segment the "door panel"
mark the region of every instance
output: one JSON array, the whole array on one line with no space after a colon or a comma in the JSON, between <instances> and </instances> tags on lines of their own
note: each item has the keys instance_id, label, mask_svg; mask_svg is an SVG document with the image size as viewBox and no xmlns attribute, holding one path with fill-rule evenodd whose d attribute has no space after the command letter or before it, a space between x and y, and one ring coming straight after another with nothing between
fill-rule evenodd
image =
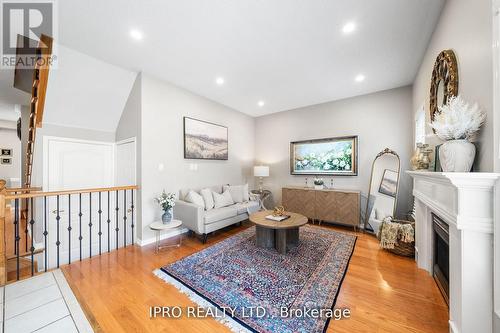
<instances>
[{"instance_id":1,"label":"door panel","mask_svg":"<svg viewBox=\"0 0 500 333\"><path fill-rule=\"evenodd\" d=\"M122 142L116 144L116 156L115 171L116 177L115 182L116 186L121 186L136 185L136 144L135 139ZM119 207L126 206L126 214L124 217L124 211L120 209L119 222L119 227L118 236L119 244L123 244L126 241L129 245L132 241L132 230L131 226L132 222L132 192L127 190L126 195L122 190L118 194L118 201ZM134 202L136 201L135 192L134 194ZM134 210L134 222L136 220ZM125 216L127 220L123 220Z\"/></svg>"},{"instance_id":2,"label":"door panel","mask_svg":"<svg viewBox=\"0 0 500 333\"><path fill-rule=\"evenodd\" d=\"M103 195L101 195L101 215L99 211L99 193L85 193L81 195L59 196L59 221L57 217L57 197L47 198L48 214L47 229L49 268L57 266L57 243L59 239L59 264L67 263L71 251L71 262L80 258L80 235L81 243L82 258L88 257L92 249L92 256L99 253L99 215L101 216L101 251L104 247L105 239L107 248L107 228L102 227L106 223L108 211L107 206L103 206ZM51 138L47 143L47 180L46 187L48 191L69 190L91 188L112 187L114 182L113 175L114 171L113 164L114 154L113 143L85 142ZM111 205L109 212L112 222L116 212ZM112 200L115 194L110 194ZM71 226L71 230L67 229Z\"/></svg>"}]
</instances>

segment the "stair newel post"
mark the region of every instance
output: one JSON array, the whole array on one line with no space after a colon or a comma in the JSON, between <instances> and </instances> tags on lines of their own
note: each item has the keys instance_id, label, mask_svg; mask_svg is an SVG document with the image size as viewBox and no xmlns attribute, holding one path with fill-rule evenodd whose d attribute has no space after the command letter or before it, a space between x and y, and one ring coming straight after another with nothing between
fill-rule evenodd
<instances>
[{"instance_id":1,"label":"stair newel post","mask_svg":"<svg viewBox=\"0 0 500 333\"><path fill-rule=\"evenodd\" d=\"M6 180L0 180L0 285L3 286L6 284L6 262L7 264L6 255L5 227L6 217L7 212L6 205L6 201L5 197L7 193L6 188Z\"/></svg>"}]
</instances>

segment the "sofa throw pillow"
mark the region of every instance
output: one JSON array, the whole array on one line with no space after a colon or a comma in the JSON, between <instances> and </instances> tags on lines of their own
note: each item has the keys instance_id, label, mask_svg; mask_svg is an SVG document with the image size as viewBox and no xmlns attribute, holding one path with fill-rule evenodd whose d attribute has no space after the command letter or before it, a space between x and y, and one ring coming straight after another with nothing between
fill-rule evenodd
<instances>
[{"instance_id":1,"label":"sofa throw pillow","mask_svg":"<svg viewBox=\"0 0 500 333\"><path fill-rule=\"evenodd\" d=\"M214 207L215 209L225 207L234 204L234 202L229 191L225 191L221 194L214 192L212 192L214 201Z\"/></svg>"},{"instance_id":2,"label":"sofa throw pillow","mask_svg":"<svg viewBox=\"0 0 500 333\"><path fill-rule=\"evenodd\" d=\"M248 184L244 184L246 185L225 185L224 187L224 191L229 191L234 202L237 203L241 203L249 201Z\"/></svg>"},{"instance_id":3,"label":"sofa throw pillow","mask_svg":"<svg viewBox=\"0 0 500 333\"><path fill-rule=\"evenodd\" d=\"M240 203L244 202L243 195L243 186L235 185L225 185L223 188L224 191L229 191L234 202L236 203Z\"/></svg>"},{"instance_id":4,"label":"sofa throw pillow","mask_svg":"<svg viewBox=\"0 0 500 333\"><path fill-rule=\"evenodd\" d=\"M214 208L214 201L213 197L212 192L210 189L206 188L204 190L203 188L200 192L205 204L205 210L210 210Z\"/></svg>"},{"instance_id":5,"label":"sofa throw pillow","mask_svg":"<svg viewBox=\"0 0 500 333\"><path fill-rule=\"evenodd\" d=\"M250 200L249 193L249 186L250 185L247 184L243 185L243 201L246 202Z\"/></svg>"},{"instance_id":6,"label":"sofa throw pillow","mask_svg":"<svg viewBox=\"0 0 500 333\"><path fill-rule=\"evenodd\" d=\"M192 190L191 189L187 195L186 194L185 200L190 203L192 203L204 209L205 209L205 202L202 196L198 193Z\"/></svg>"}]
</instances>

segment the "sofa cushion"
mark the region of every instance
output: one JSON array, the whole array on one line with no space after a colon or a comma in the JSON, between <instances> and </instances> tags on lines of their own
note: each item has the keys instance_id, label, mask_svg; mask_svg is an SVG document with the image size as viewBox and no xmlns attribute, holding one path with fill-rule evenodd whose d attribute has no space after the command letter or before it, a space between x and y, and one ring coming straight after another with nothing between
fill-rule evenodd
<instances>
[{"instance_id":1,"label":"sofa cushion","mask_svg":"<svg viewBox=\"0 0 500 333\"><path fill-rule=\"evenodd\" d=\"M214 208L220 208L232 205L234 204L234 202L229 191L226 191L221 194L215 193L217 192L212 192L214 201Z\"/></svg>"},{"instance_id":2,"label":"sofa cushion","mask_svg":"<svg viewBox=\"0 0 500 333\"><path fill-rule=\"evenodd\" d=\"M205 203L203 197L198 193L192 190L187 194L185 202L186 201L192 203L204 209L205 209Z\"/></svg>"},{"instance_id":3,"label":"sofa cushion","mask_svg":"<svg viewBox=\"0 0 500 333\"><path fill-rule=\"evenodd\" d=\"M180 190L179 193L179 199L181 200L185 200L186 195L192 190L196 192L201 193L201 190L205 188L207 188L217 193L222 193L222 185L217 185L215 186L211 186L196 188L185 188Z\"/></svg>"},{"instance_id":4,"label":"sofa cushion","mask_svg":"<svg viewBox=\"0 0 500 333\"><path fill-rule=\"evenodd\" d=\"M255 201L247 201L249 202L239 203L238 203L230 207L236 207L238 215L250 212L251 213L257 212L259 209L259 202Z\"/></svg>"},{"instance_id":5,"label":"sofa cushion","mask_svg":"<svg viewBox=\"0 0 500 333\"><path fill-rule=\"evenodd\" d=\"M220 221L228 218L235 217L237 214L237 208L234 206L228 206L230 207L225 207L221 208L213 209L205 213L205 224L209 224Z\"/></svg>"},{"instance_id":6,"label":"sofa cushion","mask_svg":"<svg viewBox=\"0 0 500 333\"><path fill-rule=\"evenodd\" d=\"M203 198L205 204L205 208L207 211L213 209L214 207L214 201L213 197L212 192L209 188L204 188L206 189L202 189L200 193Z\"/></svg>"},{"instance_id":7,"label":"sofa cushion","mask_svg":"<svg viewBox=\"0 0 500 333\"><path fill-rule=\"evenodd\" d=\"M244 184L246 185L225 185L223 188L224 191L229 191L231 194L232 198L235 203L242 203L249 200L248 188L248 184Z\"/></svg>"}]
</instances>

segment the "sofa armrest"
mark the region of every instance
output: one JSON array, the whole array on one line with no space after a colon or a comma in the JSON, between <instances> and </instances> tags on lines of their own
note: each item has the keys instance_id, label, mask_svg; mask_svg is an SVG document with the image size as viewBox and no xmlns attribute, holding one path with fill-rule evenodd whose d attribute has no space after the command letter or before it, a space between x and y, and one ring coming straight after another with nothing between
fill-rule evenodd
<instances>
[{"instance_id":1,"label":"sofa armrest","mask_svg":"<svg viewBox=\"0 0 500 333\"><path fill-rule=\"evenodd\" d=\"M256 194L249 192L249 200L252 201L259 201L260 195L258 194Z\"/></svg>"},{"instance_id":2,"label":"sofa armrest","mask_svg":"<svg viewBox=\"0 0 500 333\"><path fill-rule=\"evenodd\" d=\"M194 204L186 202L187 201L177 200L174 209L174 214L175 218L181 220L184 226L193 231L199 234L205 233L204 221L204 209Z\"/></svg>"}]
</instances>

